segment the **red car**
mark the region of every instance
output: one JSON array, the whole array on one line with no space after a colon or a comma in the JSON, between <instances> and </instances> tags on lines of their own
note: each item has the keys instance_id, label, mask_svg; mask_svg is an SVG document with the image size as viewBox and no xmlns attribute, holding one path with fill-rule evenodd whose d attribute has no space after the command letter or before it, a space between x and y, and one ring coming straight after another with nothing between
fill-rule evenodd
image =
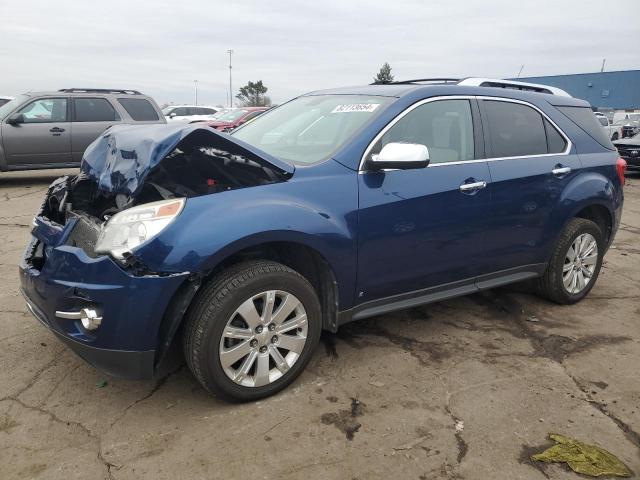
<instances>
[{"instance_id":1,"label":"red car","mask_svg":"<svg viewBox=\"0 0 640 480\"><path fill-rule=\"evenodd\" d=\"M269 107L244 107L236 109L230 110L213 120L204 122L209 126L223 132L228 132L251 120L269 109Z\"/></svg>"}]
</instances>

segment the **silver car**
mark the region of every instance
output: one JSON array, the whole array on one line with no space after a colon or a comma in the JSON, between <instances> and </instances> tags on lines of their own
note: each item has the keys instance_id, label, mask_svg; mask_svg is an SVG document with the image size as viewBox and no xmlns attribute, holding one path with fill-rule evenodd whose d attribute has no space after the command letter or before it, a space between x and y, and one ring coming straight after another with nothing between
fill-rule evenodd
<instances>
[{"instance_id":1,"label":"silver car","mask_svg":"<svg viewBox=\"0 0 640 480\"><path fill-rule=\"evenodd\" d=\"M135 124L166 123L165 119L154 100L134 90L90 89L64 89L52 92L30 92L19 96L0 107L0 171L75 167L79 165L86 147L92 142L106 129L115 124Z\"/></svg>"}]
</instances>

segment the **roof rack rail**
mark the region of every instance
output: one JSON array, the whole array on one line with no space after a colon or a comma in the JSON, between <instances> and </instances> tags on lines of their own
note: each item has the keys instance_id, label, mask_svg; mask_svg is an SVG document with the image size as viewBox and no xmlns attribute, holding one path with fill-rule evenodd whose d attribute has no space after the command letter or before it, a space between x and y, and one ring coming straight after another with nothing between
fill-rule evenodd
<instances>
[{"instance_id":1,"label":"roof rack rail","mask_svg":"<svg viewBox=\"0 0 640 480\"><path fill-rule=\"evenodd\" d=\"M560 96L571 97L571 95L565 91L559 88L546 85L531 83L509 80L469 77L458 82L458 85L490 87L499 88L511 89L556 95Z\"/></svg>"},{"instance_id":2,"label":"roof rack rail","mask_svg":"<svg viewBox=\"0 0 640 480\"><path fill-rule=\"evenodd\" d=\"M386 84L397 85L417 83L425 83L429 82L434 83L457 83L461 80L458 78L425 78L421 79L417 79L397 81L387 82L374 82L370 85L381 85Z\"/></svg>"},{"instance_id":3,"label":"roof rack rail","mask_svg":"<svg viewBox=\"0 0 640 480\"><path fill-rule=\"evenodd\" d=\"M87 88L67 88L58 90L61 92L70 93L112 93L116 94L137 95L141 95L141 92L136 90L126 89L109 89Z\"/></svg>"}]
</instances>

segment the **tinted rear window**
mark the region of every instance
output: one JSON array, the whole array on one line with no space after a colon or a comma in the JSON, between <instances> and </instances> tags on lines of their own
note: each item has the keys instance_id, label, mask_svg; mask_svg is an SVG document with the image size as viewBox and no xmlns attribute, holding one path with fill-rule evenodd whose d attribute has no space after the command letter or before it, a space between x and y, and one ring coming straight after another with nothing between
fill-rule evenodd
<instances>
[{"instance_id":1,"label":"tinted rear window","mask_svg":"<svg viewBox=\"0 0 640 480\"><path fill-rule=\"evenodd\" d=\"M559 110L595 140L603 146L611 150L615 150L615 148L611 142L607 131L602 127L591 109L587 107L574 107L560 106L555 108Z\"/></svg>"},{"instance_id":2,"label":"tinted rear window","mask_svg":"<svg viewBox=\"0 0 640 480\"><path fill-rule=\"evenodd\" d=\"M535 155L548 153L547 140L542 116L534 109L525 105L515 103L499 101L483 101L488 119L492 153L492 157L511 157Z\"/></svg>"},{"instance_id":3,"label":"tinted rear window","mask_svg":"<svg viewBox=\"0 0 640 480\"><path fill-rule=\"evenodd\" d=\"M74 104L75 110L74 121L79 122L115 121L119 119L114 109L106 99L100 98L74 98Z\"/></svg>"},{"instance_id":4,"label":"tinted rear window","mask_svg":"<svg viewBox=\"0 0 640 480\"><path fill-rule=\"evenodd\" d=\"M150 102L144 99L128 98L119 98L118 101L122 105L134 121L154 121L159 119L158 114Z\"/></svg>"}]
</instances>

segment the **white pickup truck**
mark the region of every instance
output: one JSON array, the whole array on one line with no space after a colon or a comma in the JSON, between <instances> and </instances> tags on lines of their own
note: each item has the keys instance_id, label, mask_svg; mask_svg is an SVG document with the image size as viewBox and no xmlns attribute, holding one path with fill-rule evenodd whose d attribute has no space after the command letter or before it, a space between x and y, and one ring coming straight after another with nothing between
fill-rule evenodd
<instances>
[{"instance_id":1,"label":"white pickup truck","mask_svg":"<svg viewBox=\"0 0 640 480\"><path fill-rule=\"evenodd\" d=\"M613 124L611 122L604 114L597 112L594 114L602 126L608 134L609 138L613 141L618 140L623 138L623 128L621 125Z\"/></svg>"}]
</instances>

